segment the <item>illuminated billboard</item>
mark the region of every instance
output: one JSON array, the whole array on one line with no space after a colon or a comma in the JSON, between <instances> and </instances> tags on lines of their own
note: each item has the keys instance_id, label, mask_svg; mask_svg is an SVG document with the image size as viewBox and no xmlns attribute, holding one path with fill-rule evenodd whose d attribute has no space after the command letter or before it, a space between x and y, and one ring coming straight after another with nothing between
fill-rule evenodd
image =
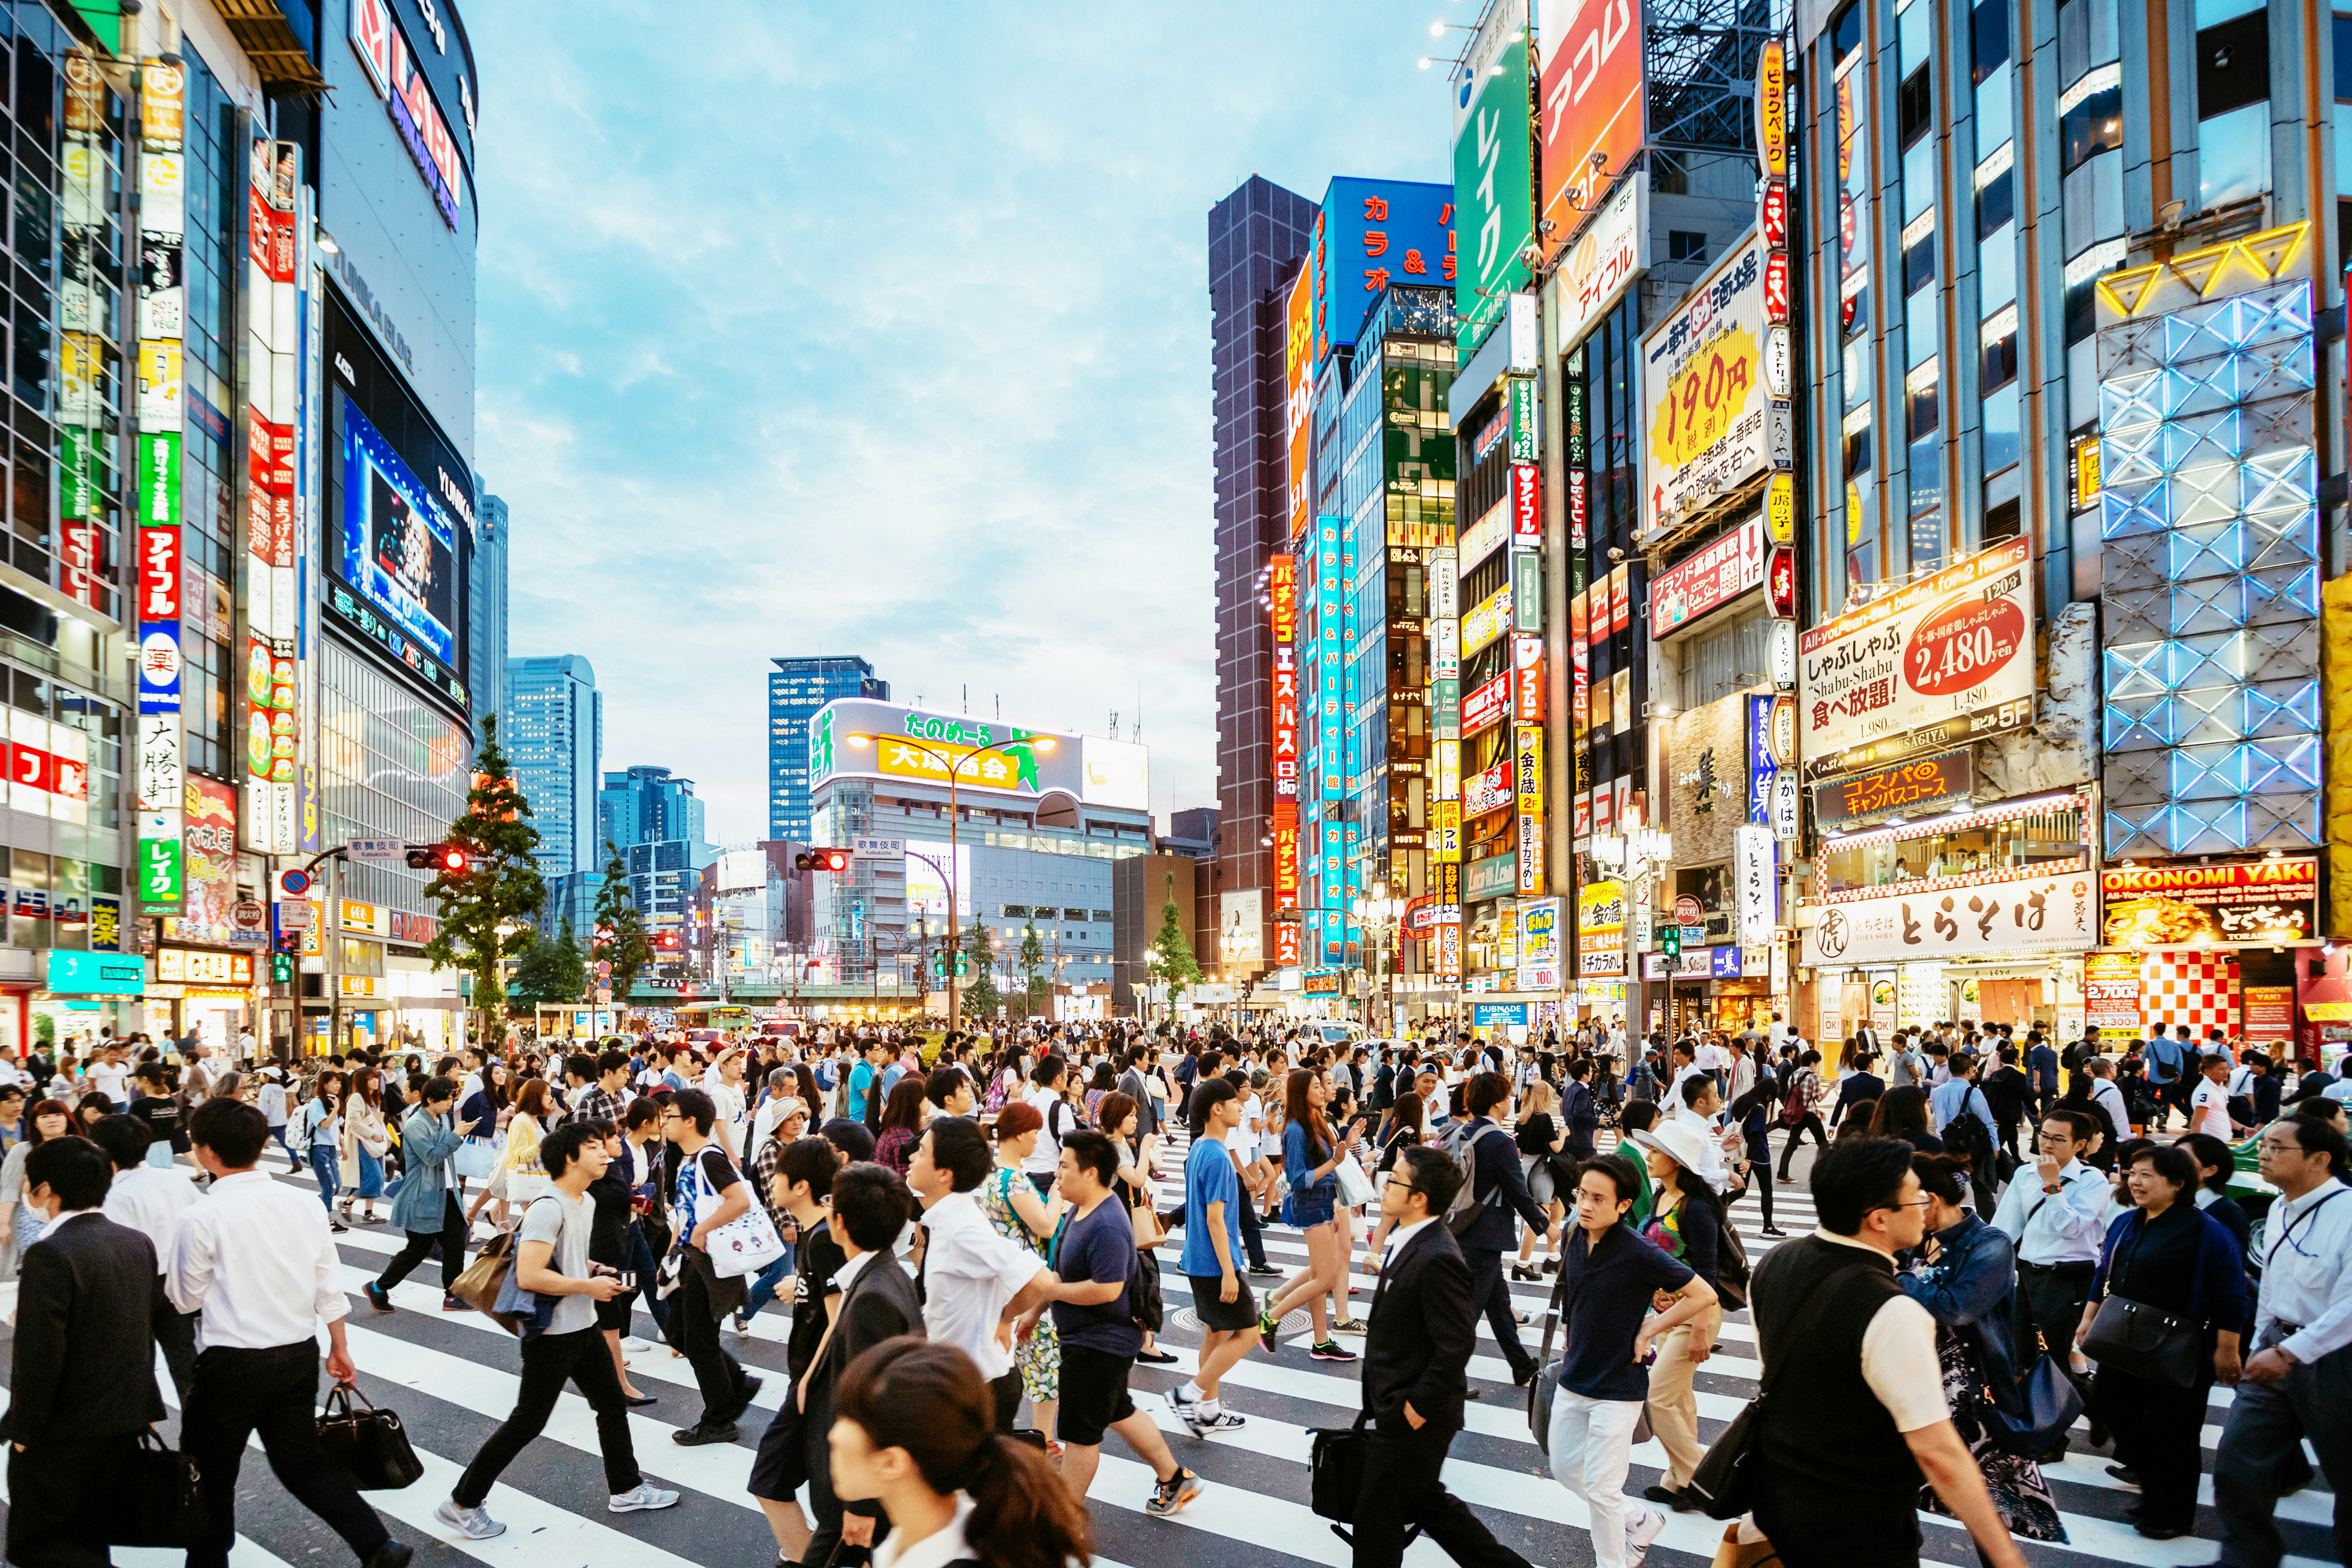
<instances>
[{"instance_id":1,"label":"illuminated billboard","mask_svg":"<svg viewBox=\"0 0 2352 1568\"><path fill-rule=\"evenodd\" d=\"M1332 180L1325 195L1311 256L1314 363L1319 366L1336 350L1354 346L1370 310L1390 283L1442 286L1454 281L1454 189L1451 184L1340 177ZM1293 521L1304 525L1305 497L1294 497Z\"/></svg>"},{"instance_id":2,"label":"illuminated billboard","mask_svg":"<svg viewBox=\"0 0 2352 1568\"><path fill-rule=\"evenodd\" d=\"M1642 341L1642 382L1646 407L1642 521L1646 541L1678 522L1689 521L1776 463L1787 460L1788 414L1770 407L1760 360L1765 331L1764 248L1753 237L1714 268Z\"/></svg>"},{"instance_id":3,"label":"illuminated billboard","mask_svg":"<svg viewBox=\"0 0 2352 1568\"><path fill-rule=\"evenodd\" d=\"M813 787L836 776L904 780L946 785L952 767L957 789L1032 796L1060 792L1091 805L1141 812L1149 810L1149 748L1102 738L1038 731L1003 723L953 717L869 700L845 698L828 704L816 714L810 725L810 777Z\"/></svg>"},{"instance_id":4,"label":"illuminated billboard","mask_svg":"<svg viewBox=\"0 0 2352 1568\"><path fill-rule=\"evenodd\" d=\"M443 663L456 664L457 550L454 525L424 485L357 406L348 406L345 417L341 575Z\"/></svg>"},{"instance_id":5,"label":"illuminated billboard","mask_svg":"<svg viewBox=\"0 0 2352 1568\"><path fill-rule=\"evenodd\" d=\"M1539 96L1541 216L1554 225L1542 241L1548 260L1573 236L1645 141L1643 11L1636 0L1538 0L1538 26L1542 62ZM1562 332L1562 342L1574 342L1574 334Z\"/></svg>"},{"instance_id":6,"label":"illuminated billboard","mask_svg":"<svg viewBox=\"0 0 2352 1568\"><path fill-rule=\"evenodd\" d=\"M1528 0L1496 0L1472 37L1452 80L1454 100L1454 187L1463 258L1454 276L1459 343L1466 350L1475 347L1501 319L1507 297L1529 276L1522 253L1534 229L1533 141L1528 85Z\"/></svg>"}]
</instances>

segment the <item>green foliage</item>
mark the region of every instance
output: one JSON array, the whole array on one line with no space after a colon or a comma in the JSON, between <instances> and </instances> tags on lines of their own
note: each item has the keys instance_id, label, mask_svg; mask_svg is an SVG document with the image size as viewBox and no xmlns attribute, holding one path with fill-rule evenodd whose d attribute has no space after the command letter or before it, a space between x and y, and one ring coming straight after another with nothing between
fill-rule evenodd
<instances>
[{"instance_id":1,"label":"green foliage","mask_svg":"<svg viewBox=\"0 0 2352 1568\"><path fill-rule=\"evenodd\" d=\"M636 975L654 962L654 953L642 919L635 907L622 855L616 845L608 840L609 858L596 901L595 917L599 934L591 955L595 961L612 965L610 984L616 1005L625 1008Z\"/></svg>"},{"instance_id":2,"label":"green foliage","mask_svg":"<svg viewBox=\"0 0 2352 1568\"><path fill-rule=\"evenodd\" d=\"M530 925L545 899L545 884L533 858L540 842L528 801L515 785L507 756L497 742L497 715L488 715L465 810L441 837L466 850L469 865L462 875L437 874L425 892L439 905L439 928L424 952L436 967L457 970L472 977L472 1002L482 1016L484 1040L502 1037L501 1018L505 998L503 965L534 940Z\"/></svg>"},{"instance_id":3,"label":"green foliage","mask_svg":"<svg viewBox=\"0 0 2352 1568\"><path fill-rule=\"evenodd\" d=\"M977 1021L992 1019L1003 998L994 978L995 950L992 935L984 923L977 921L970 928L965 952L969 954L971 974L963 989L963 1013Z\"/></svg>"},{"instance_id":4,"label":"green foliage","mask_svg":"<svg viewBox=\"0 0 2352 1568\"><path fill-rule=\"evenodd\" d=\"M1180 908L1173 897L1173 878L1169 878L1170 898L1164 906L1162 922L1150 945L1155 977L1168 985L1168 998L1171 1005L1186 986L1200 980L1202 975L1185 931Z\"/></svg>"},{"instance_id":5,"label":"green foliage","mask_svg":"<svg viewBox=\"0 0 2352 1568\"><path fill-rule=\"evenodd\" d=\"M565 918L555 941L535 940L522 953L509 991L511 1000L534 1004L577 1005L584 1000L589 983L585 959L580 949L570 919Z\"/></svg>"},{"instance_id":6,"label":"green foliage","mask_svg":"<svg viewBox=\"0 0 2352 1568\"><path fill-rule=\"evenodd\" d=\"M1022 990L1025 1013L1034 1016L1050 989L1040 974L1046 962L1044 944L1032 919L1027 922L1017 955L1017 965L1025 981Z\"/></svg>"},{"instance_id":7,"label":"green foliage","mask_svg":"<svg viewBox=\"0 0 2352 1568\"><path fill-rule=\"evenodd\" d=\"M34 1020L34 1032L37 1042L44 1046L54 1046L57 1035L56 1022L52 1016L46 1014L36 1014Z\"/></svg>"}]
</instances>

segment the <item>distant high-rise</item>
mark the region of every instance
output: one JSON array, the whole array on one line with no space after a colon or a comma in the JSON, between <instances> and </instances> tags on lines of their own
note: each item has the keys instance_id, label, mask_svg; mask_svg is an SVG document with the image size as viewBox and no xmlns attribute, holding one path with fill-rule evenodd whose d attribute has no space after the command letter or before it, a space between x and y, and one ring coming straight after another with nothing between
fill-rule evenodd
<instances>
[{"instance_id":1,"label":"distant high-rise","mask_svg":"<svg viewBox=\"0 0 2352 1568\"><path fill-rule=\"evenodd\" d=\"M890 683L876 679L872 663L855 656L773 658L776 670L768 677L769 712L770 838L808 842L810 823L808 733L811 718L826 704L842 697L890 700Z\"/></svg>"},{"instance_id":2,"label":"distant high-rise","mask_svg":"<svg viewBox=\"0 0 2352 1568\"><path fill-rule=\"evenodd\" d=\"M596 831L602 736L602 699L590 661L579 655L526 658L510 663L501 714L501 739L519 785L531 805L541 845L536 858L543 872L555 873L601 870L605 854Z\"/></svg>"},{"instance_id":3,"label":"distant high-rise","mask_svg":"<svg viewBox=\"0 0 2352 1568\"><path fill-rule=\"evenodd\" d=\"M1219 674L1217 894L1263 889L1262 915L1274 914L1272 722L1274 648L1261 575L1288 538L1286 291L1307 254L1318 208L1314 202L1255 175L1209 211L1207 252L1212 315L1215 453L1216 658ZM1270 934L1259 951L1274 952Z\"/></svg>"},{"instance_id":4,"label":"distant high-rise","mask_svg":"<svg viewBox=\"0 0 2352 1568\"><path fill-rule=\"evenodd\" d=\"M616 847L624 856L635 904L649 927L658 930L684 925L690 912L694 889L700 869L710 862L713 851L705 837L705 804L694 795L693 781L675 777L667 767L643 765L605 773L597 803L598 837Z\"/></svg>"},{"instance_id":5,"label":"distant high-rise","mask_svg":"<svg viewBox=\"0 0 2352 1568\"><path fill-rule=\"evenodd\" d=\"M468 635L470 652L469 693L471 715L478 731L485 716L499 710L507 694L509 658L509 513L506 501L485 491L478 495L476 511L477 531L469 566Z\"/></svg>"}]
</instances>

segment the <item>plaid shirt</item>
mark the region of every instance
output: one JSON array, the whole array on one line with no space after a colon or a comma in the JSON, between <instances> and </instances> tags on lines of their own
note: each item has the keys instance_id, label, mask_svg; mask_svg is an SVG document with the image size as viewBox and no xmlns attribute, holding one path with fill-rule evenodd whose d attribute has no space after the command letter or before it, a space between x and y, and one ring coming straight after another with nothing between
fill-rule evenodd
<instances>
[{"instance_id":1,"label":"plaid shirt","mask_svg":"<svg viewBox=\"0 0 2352 1568\"><path fill-rule=\"evenodd\" d=\"M623 1124L621 1101L598 1083L593 1083L581 1089L574 1098L573 1118L581 1121L600 1121L611 1123L617 1131Z\"/></svg>"},{"instance_id":2,"label":"plaid shirt","mask_svg":"<svg viewBox=\"0 0 2352 1568\"><path fill-rule=\"evenodd\" d=\"M756 1195L781 1233L793 1223L789 1212L772 1201L774 1180L787 1140L771 1135L762 1142L751 1163L750 1173Z\"/></svg>"}]
</instances>

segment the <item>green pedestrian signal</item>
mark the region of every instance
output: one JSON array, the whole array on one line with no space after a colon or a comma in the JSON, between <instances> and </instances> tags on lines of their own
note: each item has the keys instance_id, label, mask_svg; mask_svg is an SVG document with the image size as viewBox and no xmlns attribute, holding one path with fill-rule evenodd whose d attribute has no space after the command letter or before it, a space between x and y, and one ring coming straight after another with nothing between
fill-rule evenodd
<instances>
[{"instance_id":1,"label":"green pedestrian signal","mask_svg":"<svg viewBox=\"0 0 2352 1568\"><path fill-rule=\"evenodd\" d=\"M1669 925L1664 928L1662 934L1663 953L1669 958L1677 958L1681 951L1681 931L1678 926Z\"/></svg>"},{"instance_id":2,"label":"green pedestrian signal","mask_svg":"<svg viewBox=\"0 0 2352 1568\"><path fill-rule=\"evenodd\" d=\"M294 977L294 958L292 954L282 952L271 953L271 980L274 984L290 984Z\"/></svg>"}]
</instances>

